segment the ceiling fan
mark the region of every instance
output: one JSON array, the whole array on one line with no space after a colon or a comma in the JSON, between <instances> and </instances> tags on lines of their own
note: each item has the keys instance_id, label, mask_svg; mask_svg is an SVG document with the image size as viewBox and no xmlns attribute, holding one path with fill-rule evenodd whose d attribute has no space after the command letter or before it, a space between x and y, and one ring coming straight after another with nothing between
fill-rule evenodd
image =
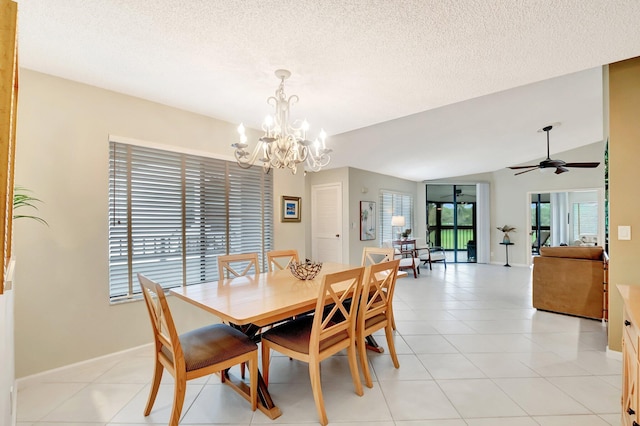
<instances>
[{"instance_id":1,"label":"ceiling fan","mask_svg":"<svg viewBox=\"0 0 640 426\"><path fill-rule=\"evenodd\" d=\"M457 189L456 188L455 193L456 198L468 196L470 196L471 195L462 193L462 189ZM453 198L453 194L449 194L442 196L439 198L443 199L447 198L451 199Z\"/></svg>"},{"instance_id":2,"label":"ceiling fan","mask_svg":"<svg viewBox=\"0 0 640 426\"><path fill-rule=\"evenodd\" d=\"M549 154L549 131L554 127L550 125L543 128L542 130L546 132L547 136L547 158L536 165L522 166L518 166L508 167L511 169L529 169L514 174L518 175L538 169L555 168L555 174L560 174L569 171L568 167L583 168L595 168L601 163L597 162L583 162L567 163L562 160L551 160Z\"/></svg>"}]
</instances>

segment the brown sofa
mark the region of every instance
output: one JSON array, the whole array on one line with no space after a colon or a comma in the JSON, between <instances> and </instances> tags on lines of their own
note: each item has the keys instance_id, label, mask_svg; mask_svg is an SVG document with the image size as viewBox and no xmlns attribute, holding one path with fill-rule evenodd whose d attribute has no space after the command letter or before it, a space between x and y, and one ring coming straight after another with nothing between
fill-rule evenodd
<instances>
[{"instance_id":1,"label":"brown sofa","mask_svg":"<svg viewBox=\"0 0 640 426\"><path fill-rule=\"evenodd\" d=\"M542 310L596 319L606 319L606 278L608 258L602 247L584 247L564 246L562 247L542 247L540 255L534 258L533 267L533 307Z\"/></svg>"}]
</instances>

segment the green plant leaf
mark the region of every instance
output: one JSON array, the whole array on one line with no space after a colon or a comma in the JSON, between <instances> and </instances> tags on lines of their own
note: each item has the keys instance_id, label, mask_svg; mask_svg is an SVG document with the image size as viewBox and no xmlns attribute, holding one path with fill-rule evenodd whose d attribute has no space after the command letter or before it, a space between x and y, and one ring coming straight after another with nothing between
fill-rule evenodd
<instances>
[{"instance_id":1,"label":"green plant leaf","mask_svg":"<svg viewBox=\"0 0 640 426\"><path fill-rule=\"evenodd\" d=\"M17 186L14 188L13 207L14 213L13 218L14 220L22 218L27 218L35 220L43 224L48 226L48 223L43 219L37 216L32 215L20 214L15 214L16 209L31 208L38 211L37 203L43 202L39 199L28 194L31 192L31 191L23 187Z\"/></svg>"}]
</instances>

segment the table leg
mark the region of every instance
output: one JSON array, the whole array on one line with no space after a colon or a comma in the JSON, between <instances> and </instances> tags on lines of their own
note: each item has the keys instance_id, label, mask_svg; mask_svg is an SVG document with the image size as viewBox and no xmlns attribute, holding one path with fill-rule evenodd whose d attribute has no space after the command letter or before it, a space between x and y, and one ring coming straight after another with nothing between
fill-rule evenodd
<instances>
[{"instance_id":1,"label":"table leg","mask_svg":"<svg viewBox=\"0 0 640 426\"><path fill-rule=\"evenodd\" d=\"M508 251L509 245L505 245L506 255L506 264L503 266L508 267L512 266L509 264L508 255Z\"/></svg>"},{"instance_id":2,"label":"table leg","mask_svg":"<svg viewBox=\"0 0 640 426\"><path fill-rule=\"evenodd\" d=\"M279 408L275 406L262 376L260 372L258 372L258 409L271 419L276 419L282 414ZM229 386L250 402L250 388L245 382L229 374L229 370L223 371L223 383Z\"/></svg>"},{"instance_id":3,"label":"table leg","mask_svg":"<svg viewBox=\"0 0 640 426\"><path fill-rule=\"evenodd\" d=\"M382 353L384 352L384 348L380 346L372 335L365 337L365 344L367 349L373 351L373 352Z\"/></svg>"},{"instance_id":4,"label":"table leg","mask_svg":"<svg viewBox=\"0 0 640 426\"><path fill-rule=\"evenodd\" d=\"M271 397L266 384L260 371L258 371L258 409L271 419L275 419L281 416L282 412L274 403ZM229 370L225 370L222 374L222 379L223 383L228 385L247 400L250 401L250 388L244 381L229 374ZM233 327L241 331L257 343L261 340L259 332L262 328L252 324L241 326L234 324L229 324ZM249 380L255 380L251 376Z\"/></svg>"}]
</instances>

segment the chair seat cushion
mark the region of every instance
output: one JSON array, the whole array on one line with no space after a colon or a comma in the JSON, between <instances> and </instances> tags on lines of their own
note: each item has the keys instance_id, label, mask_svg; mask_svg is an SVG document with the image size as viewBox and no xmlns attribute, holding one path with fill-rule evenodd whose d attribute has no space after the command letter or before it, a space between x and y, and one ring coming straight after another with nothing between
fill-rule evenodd
<instances>
[{"instance_id":1,"label":"chair seat cushion","mask_svg":"<svg viewBox=\"0 0 640 426\"><path fill-rule=\"evenodd\" d=\"M214 324L187 332L179 336L180 342L185 357L186 371L192 371L244 354L257 350L257 345L250 338L240 331L225 324ZM171 358L170 351L163 347L163 352Z\"/></svg>"},{"instance_id":2,"label":"chair seat cushion","mask_svg":"<svg viewBox=\"0 0 640 426\"><path fill-rule=\"evenodd\" d=\"M367 329L386 320L388 318L383 314L382 313L374 316L365 320L365 329Z\"/></svg>"},{"instance_id":3,"label":"chair seat cushion","mask_svg":"<svg viewBox=\"0 0 640 426\"><path fill-rule=\"evenodd\" d=\"M269 330L262 334L262 340L268 340L279 345L301 353L309 354L309 344L314 315L309 315L285 323L277 326ZM320 352L334 344L348 338L348 333L343 331L320 342Z\"/></svg>"},{"instance_id":4,"label":"chair seat cushion","mask_svg":"<svg viewBox=\"0 0 640 426\"><path fill-rule=\"evenodd\" d=\"M420 260L421 259L416 258L412 259L413 258L403 258L401 259L400 260L399 266L400 268L405 267L413 267L415 263L415 265L419 264Z\"/></svg>"}]
</instances>

